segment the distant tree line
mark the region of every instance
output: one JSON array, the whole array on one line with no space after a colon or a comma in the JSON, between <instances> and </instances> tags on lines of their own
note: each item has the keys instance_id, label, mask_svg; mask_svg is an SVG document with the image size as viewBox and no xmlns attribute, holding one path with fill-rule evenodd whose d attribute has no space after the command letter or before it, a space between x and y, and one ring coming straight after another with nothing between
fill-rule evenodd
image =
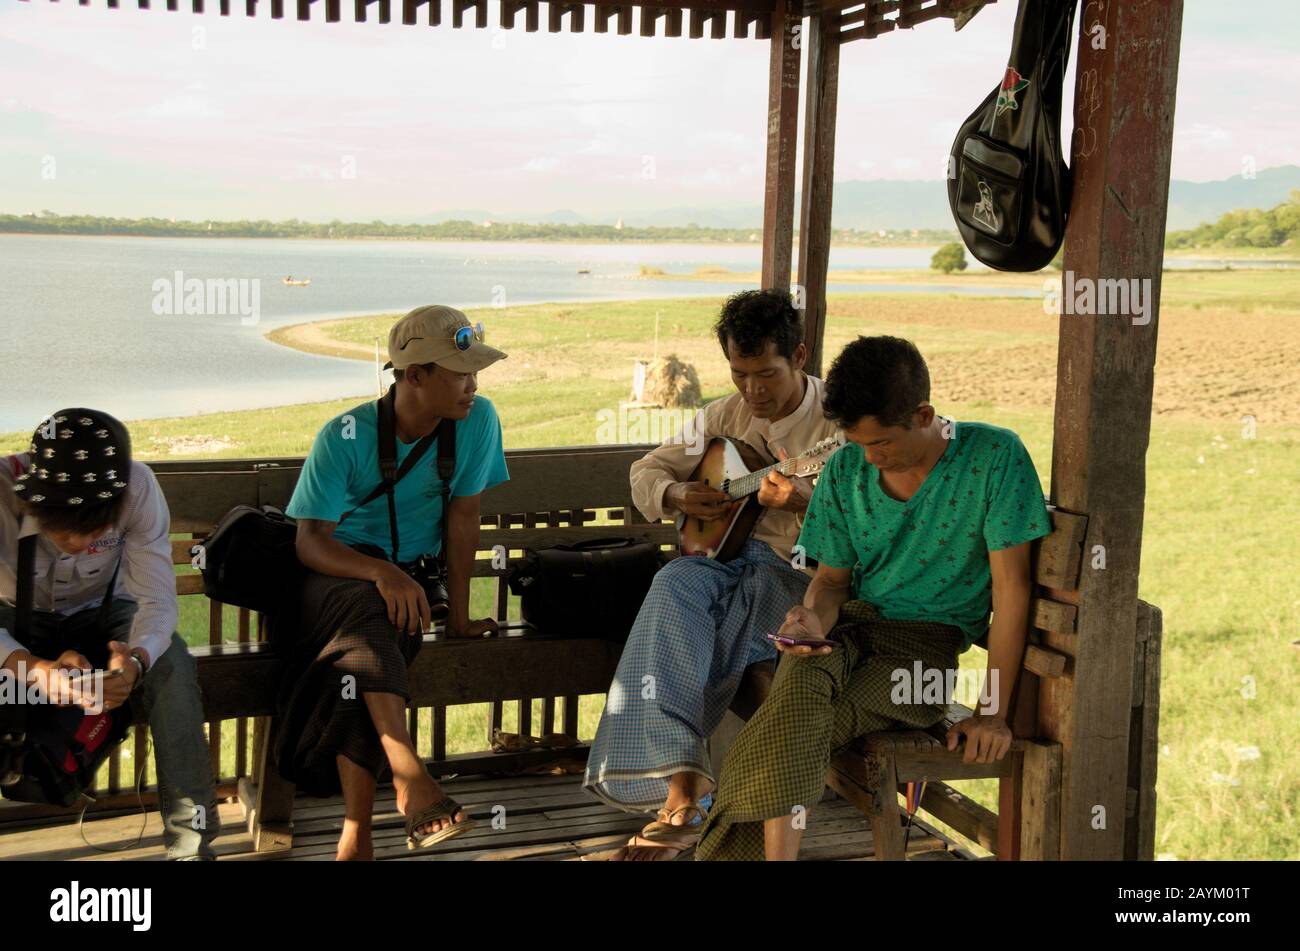
<instances>
[{"instance_id":1,"label":"distant tree line","mask_svg":"<svg viewBox=\"0 0 1300 951\"><path fill-rule=\"evenodd\" d=\"M646 227L585 224L533 224L509 222L476 222L460 219L431 224L396 224L375 220L368 222L307 222L295 218L284 221L255 220L215 221L194 221L157 218L120 218L85 215L61 215L46 210L38 214L18 215L0 214L0 233L157 236L175 237L359 239L374 238L420 240L518 240L632 242L714 242L761 243L761 228L713 228L692 224L668 227ZM938 243L952 239L953 232L940 230L881 230L834 229L831 240L844 244Z\"/></svg>"},{"instance_id":2,"label":"distant tree line","mask_svg":"<svg viewBox=\"0 0 1300 951\"><path fill-rule=\"evenodd\" d=\"M1271 248L1291 246L1300 238L1300 190L1293 190L1288 201L1271 209L1241 209L1224 214L1215 222L1202 224L1192 229L1170 233L1167 237L1167 247L1174 249L1209 248L1241 248L1248 247Z\"/></svg>"}]
</instances>

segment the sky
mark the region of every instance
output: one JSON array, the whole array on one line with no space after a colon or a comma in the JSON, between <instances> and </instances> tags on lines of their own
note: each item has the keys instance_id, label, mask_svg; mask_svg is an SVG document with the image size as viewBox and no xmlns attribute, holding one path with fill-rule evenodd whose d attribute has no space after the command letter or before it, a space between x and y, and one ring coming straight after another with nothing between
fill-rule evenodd
<instances>
[{"instance_id":1,"label":"sky","mask_svg":"<svg viewBox=\"0 0 1300 951\"><path fill-rule=\"evenodd\" d=\"M253 19L237 16L168 11L160 0L149 10L42 0L0 0L0 213L51 211L136 217L402 220L458 209L485 209L512 216L566 209L608 220L652 207L754 205L762 202L768 42L580 34L450 28L450 3L445 3L443 27L339 23L270 20L268 2ZM943 19L843 46L835 179L939 179L956 128L1002 78L1017 3L999 0L958 33ZM1240 174L1247 160L1260 169L1300 162L1300 6L1297 0L1185 0L1172 177L1205 182Z\"/></svg>"}]
</instances>

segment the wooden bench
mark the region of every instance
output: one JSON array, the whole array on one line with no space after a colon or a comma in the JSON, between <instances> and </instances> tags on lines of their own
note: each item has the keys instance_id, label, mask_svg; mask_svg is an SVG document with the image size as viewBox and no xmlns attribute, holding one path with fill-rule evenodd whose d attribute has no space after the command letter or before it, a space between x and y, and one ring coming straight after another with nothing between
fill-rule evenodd
<instances>
[{"instance_id":1,"label":"wooden bench","mask_svg":"<svg viewBox=\"0 0 1300 951\"><path fill-rule=\"evenodd\" d=\"M1032 568L1035 590L1030 609L1031 622L1023 665L1011 703L1012 748L1002 760L988 764L963 763L963 746L949 753L944 738L953 724L972 715L973 710L953 702L943 720L927 729L870 733L834 756L827 774L827 785L859 808L872 822L875 858L882 860L904 860L903 818L898 794L907 782L928 780L919 807L1001 858L1052 859L1059 853L1061 744L1038 736L1036 706L1041 681L1059 681L1070 674L1071 657L1064 649L1075 634L1079 584L1087 517L1061 511L1049 505L1054 531L1032 545ZM1138 602L1139 675L1135 677L1134 708L1146 707L1145 727L1139 722L1133 742L1135 773L1145 771L1154 784L1154 725L1158 696L1139 692L1158 680L1160 617L1157 608ZM713 737L715 770L720 764L725 746L768 694L776 665L766 662L750 667L730 711L738 718ZM1000 812L1009 821L999 824L999 815L964 796L946 782L995 777L1000 780ZM1129 778L1133 791L1145 787L1135 774ZM987 648L986 637L978 645Z\"/></svg>"},{"instance_id":2,"label":"wooden bench","mask_svg":"<svg viewBox=\"0 0 1300 951\"><path fill-rule=\"evenodd\" d=\"M515 771L559 758L586 757L586 746L578 743L579 696L605 693L614 675L626 632L613 632L610 640L576 639L530 632L516 619L499 638L467 641L428 636L412 668L408 727L433 775ZM492 616L503 622L518 611L505 578L525 548L616 536L656 542L675 555L675 530L669 523L648 524L631 504L628 470L652 445L511 451L506 454L511 480L483 494L481 543L473 577L493 579ZM209 645L194 647L218 798L239 797L258 851L286 849L291 843L294 790L268 763L275 730L276 660L262 640L256 614L206 599L198 572L185 571L176 577L181 603L205 605ZM303 463L301 457L153 464L172 514L173 560L179 567L191 564L193 546L235 504L286 506ZM131 763L142 764L147 754L145 726L137 726L134 736L110 758L107 782L95 790L97 813L138 808ZM475 753L447 753L447 707L487 702L484 749ZM502 727L505 703L518 701L518 734L565 734L565 748L491 753L492 733ZM68 815L62 808L23 804L0 811L0 823ZM541 724L533 724L533 699L542 700ZM223 740L232 730L235 744L223 754Z\"/></svg>"},{"instance_id":3,"label":"wooden bench","mask_svg":"<svg viewBox=\"0 0 1300 951\"><path fill-rule=\"evenodd\" d=\"M1060 745L1034 736L1036 695L1070 674L1069 639L1073 637L1086 517L1053 510L1054 532L1034 546L1033 624L1013 705L1014 750L1000 763L968 767L939 744L949 725L971 711L954 705L946 720L928 730L876 733L835 757L827 783L873 819L877 858L902 858L898 799L884 792L912 779L929 779L920 807L1001 857L1052 857L1059 818ZM501 729L505 702L519 701L518 733L548 735L562 722L562 732L576 742L579 696L605 693L616 669L622 643L538 635L514 623L503 638L457 642L429 636L411 671L410 733L435 775L514 771L557 758L557 751L489 752L494 729ZM474 576L495 578L493 617L506 622L513 606L504 577L525 548L620 534L660 543L670 558L677 542L672 524L647 524L631 504L627 472L652 445L511 451L506 454L512 479L483 495L481 545ZM255 614L206 600L197 572L177 575L178 595L206 610L209 645L190 648L196 657L218 797L240 799L258 850L285 849L291 844L293 791L268 765L277 677L275 660L261 640ZM171 510L174 562L189 565L192 548L233 505L287 504L302 464L298 458L154 464ZM1160 647L1160 611L1139 602L1129 807L1132 815L1139 795L1153 796ZM133 790L136 766L147 758L146 728L113 753L91 812L115 812L139 808ZM728 739L764 698L775 667L769 663L749 668L726 723L711 740L716 772ZM487 702L486 749L473 753L447 754L447 706ZM964 797L944 782L988 776L1002 780L1000 811L1009 821ZM4 804L0 823L30 823L68 816L69 810L40 805ZM1153 803L1143 802L1144 824L1131 834L1135 856L1151 852ZM542 700L540 731L531 722L534 697ZM577 744L562 755L585 757L586 746ZM227 730L234 736L233 750L222 751ZM507 557L493 561L493 545L501 545Z\"/></svg>"}]
</instances>

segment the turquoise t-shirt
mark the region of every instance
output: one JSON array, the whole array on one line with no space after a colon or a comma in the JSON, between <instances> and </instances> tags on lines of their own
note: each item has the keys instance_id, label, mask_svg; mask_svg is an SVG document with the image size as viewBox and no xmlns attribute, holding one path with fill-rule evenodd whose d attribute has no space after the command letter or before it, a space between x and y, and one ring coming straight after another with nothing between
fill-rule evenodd
<instances>
[{"instance_id":1,"label":"turquoise t-shirt","mask_svg":"<svg viewBox=\"0 0 1300 951\"><path fill-rule=\"evenodd\" d=\"M286 512L292 518L335 521L365 498L381 481L377 444L377 401L368 402L337 416L322 427L314 441ZM469 415L456 422L455 466L450 487L450 496L472 496L509 479L503 449L501 425L493 404L484 396L477 396ZM437 472L437 442L395 488L399 535L399 561L409 562L424 554L437 554L441 548L442 483ZM391 542L386 495L382 495L338 524L334 536L346 544L369 543L389 553ZM415 444L397 440L397 462L400 466Z\"/></svg>"},{"instance_id":2,"label":"turquoise t-shirt","mask_svg":"<svg viewBox=\"0 0 1300 951\"><path fill-rule=\"evenodd\" d=\"M935 621L959 627L965 634L964 650L987 632L991 608L989 552L1008 548L1050 534L1051 524L1034 465L1018 436L1010 430L982 423L957 422L945 452L915 494L905 502L890 497L880 485L878 470L866 460L863 447L850 443L835 452L819 477L798 540L809 556L831 567L852 568L855 597L873 604L887 619Z\"/></svg>"}]
</instances>

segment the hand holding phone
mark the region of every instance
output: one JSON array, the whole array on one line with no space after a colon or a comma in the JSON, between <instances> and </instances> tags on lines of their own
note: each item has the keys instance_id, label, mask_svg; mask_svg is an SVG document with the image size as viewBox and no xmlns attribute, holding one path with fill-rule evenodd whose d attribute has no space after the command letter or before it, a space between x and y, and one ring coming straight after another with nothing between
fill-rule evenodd
<instances>
[{"instance_id":1,"label":"hand holding phone","mask_svg":"<svg viewBox=\"0 0 1300 951\"><path fill-rule=\"evenodd\" d=\"M766 635L768 639L773 641L782 652L804 655L810 654L823 655L830 653L837 646L837 642L824 638L786 636L779 633Z\"/></svg>"}]
</instances>

